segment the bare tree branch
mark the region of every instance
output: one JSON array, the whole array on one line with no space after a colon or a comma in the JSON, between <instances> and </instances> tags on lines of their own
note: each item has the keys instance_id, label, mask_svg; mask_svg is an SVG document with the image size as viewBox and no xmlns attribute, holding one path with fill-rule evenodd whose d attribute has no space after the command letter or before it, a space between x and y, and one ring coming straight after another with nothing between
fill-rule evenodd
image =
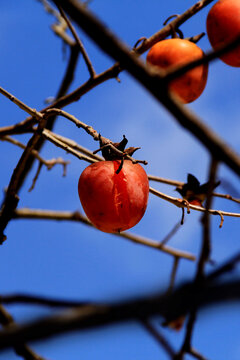
<instances>
[{"instance_id":1,"label":"bare tree branch","mask_svg":"<svg viewBox=\"0 0 240 360\"><path fill-rule=\"evenodd\" d=\"M14 218L17 219L21 218L36 219L41 219L63 221L74 221L81 222L89 226L93 226L86 216L84 216L78 212L59 211L55 211L34 209L19 209L14 212ZM120 233L115 233L111 235L119 236L132 241L132 242L154 248L171 255L189 260L195 260L195 256L186 252L179 250L171 248L172 247L165 246L158 242L150 239L127 232Z\"/></svg>"},{"instance_id":2,"label":"bare tree branch","mask_svg":"<svg viewBox=\"0 0 240 360\"><path fill-rule=\"evenodd\" d=\"M203 287L199 288L192 284L188 284L181 287L168 296L160 294L156 296L146 297L139 300L127 301L112 305L99 305L97 306L91 305L64 311L52 316L47 317L41 320L34 321L22 326L11 326L10 328L0 332L0 349L6 349L10 347L17 346L23 342L43 339L55 335L75 330L83 330L129 320L141 320L157 314L169 319L175 319L180 316L187 314L194 304L199 309L214 304L230 301L239 302L240 298L240 283L239 280L220 284L207 284Z\"/></svg>"},{"instance_id":3,"label":"bare tree branch","mask_svg":"<svg viewBox=\"0 0 240 360\"><path fill-rule=\"evenodd\" d=\"M180 186L184 185L184 182L182 182L174 180L168 179L153 175L148 175L148 179L151 181L154 181L170 185L177 186L177 187ZM233 201L240 204L240 199L238 199L228 194L224 194L213 192L212 194L213 196L222 198Z\"/></svg>"},{"instance_id":4,"label":"bare tree branch","mask_svg":"<svg viewBox=\"0 0 240 360\"><path fill-rule=\"evenodd\" d=\"M240 176L240 157L234 152L210 129L191 112L177 101L172 95L168 93L164 79L151 71L135 56L131 53L129 49L96 19L82 4L75 0L57 0L62 7L72 18L108 55L112 56L115 60L120 61L121 65L132 75L164 105L181 125L195 136L211 153L216 159L223 162L233 170L236 174Z\"/></svg>"},{"instance_id":5,"label":"bare tree branch","mask_svg":"<svg viewBox=\"0 0 240 360\"><path fill-rule=\"evenodd\" d=\"M26 360L44 360L44 358L43 358L34 352L31 348L26 345L22 343L15 346L14 345L14 350L16 354L22 357ZM7 329L8 328L15 325L13 317L6 311L2 305L0 305L0 322L3 326L3 327Z\"/></svg>"}]
</instances>

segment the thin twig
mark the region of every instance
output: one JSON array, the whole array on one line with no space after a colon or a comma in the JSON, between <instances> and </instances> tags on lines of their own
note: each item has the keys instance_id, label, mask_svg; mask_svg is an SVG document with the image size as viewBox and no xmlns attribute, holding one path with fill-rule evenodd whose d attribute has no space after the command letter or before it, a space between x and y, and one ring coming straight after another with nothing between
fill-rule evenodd
<instances>
[{"instance_id":1,"label":"thin twig","mask_svg":"<svg viewBox=\"0 0 240 360\"><path fill-rule=\"evenodd\" d=\"M75 40L78 45L79 49L82 54L86 64L91 78L94 78L96 74L96 73L91 62L87 53L80 39L79 38L77 33L75 29L60 6L57 3L57 1L54 1L59 10L62 17L63 17L67 24Z\"/></svg>"},{"instance_id":2,"label":"thin twig","mask_svg":"<svg viewBox=\"0 0 240 360\"><path fill-rule=\"evenodd\" d=\"M152 175L148 175L148 179L151 181L154 181L170 185L178 187L184 185L184 182L168 179L157 176ZM240 204L240 199L238 199L230 195L226 194L222 194L214 192L212 194L213 196L222 198L233 201Z\"/></svg>"},{"instance_id":3,"label":"thin twig","mask_svg":"<svg viewBox=\"0 0 240 360\"><path fill-rule=\"evenodd\" d=\"M73 149L78 151L98 161L103 161L104 159L104 158L96 154L93 154L93 152L86 148L78 144L78 143L71 139L65 137L49 130L45 129L44 128L44 132L47 134L49 134L67 145Z\"/></svg>"},{"instance_id":4,"label":"thin twig","mask_svg":"<svg viewBox=\"0 0 240 360\"><path fill-rule=\"evenodd\" d=\"M168 286L167 294L170 294L173 290L176 277L177 271L179 264L179 259L180 261L179 257L174 257L174 261L171 274L169 288Z\"/></svg>"},{"instance_id":5,"label":"thin twig","mask_svg":"<svg viewBox=\"0 0 240 360\"><path fill-rule=\"evenodd\" d=\"M171 230L164 238L161 242L160 244L163 245L165 245L175 234L179 229L181 227L181 223L178 222L178 223L174 225L174 226Z\"/></svg>"},{"instance_id":6,"label":"thin twig","mask_svg":"<svg viewBox=\"0 0 240 360\"><path fill-rule=\"evenodd\" d=\"M205 277L204 268L210 257L211 251L210 226L210 221L209 210L211 205L212 195L211 190L212 186L215 182L216 173L218 164L216 160L212 158L209 171L209 187L207 195L206 204L206 212L202 215L203 236L200 256L197 265L197 269L194 282L197 287L201 288ZM185 337L181 348L177 356L179 360L183 358L184 353L189 353L192 349L192 338L197 316L197 308L194 303L190 312L189 318L187 323Z\"/></svg>"},{"instance_id":7,"label":"thin twig","mask_svg":"<svg viewBox=\"0 0 240 360\"><path fill-rule=\"evenodd\" d=\"M0 295L0 303L8 305L14 304L35 305L40 305L44 306L57 308L58 307L80 307L85 306L90 304L90 302L77 301L71 300L46 297L35 295L16 293L17 294L4 295Z\"/></svg>"},{"instance_id":8,"label":"thin twig","mask_svg":"<svg viewBox=\"0 0 240 360\"><path fill-rule=\"evenodd\" d=\"M35 118L39 120L43 119L43 114L39 112L35 109L32 108L28 106L20 100L11 94L6 90L1 87L0 88L0 93L6 97L15 104L21 109L23 110Z\"/></svg>"},{"instance_id":9,"label":"thin twig","mask_svg":"<svg viewBox=\"0 0 240 360\"><path fill-rule=\"evenodd\" d=\"M225 211L219 210L215 210L211 209L207 210L205 208L187 203L182 199L176 198L165 194L151 187L149 189L150 193L151 193L162 199L167 201L171 203L180 208L184 208L183 207L187 208L201 212L206 212L206 211L213 215L224 216L236 217L240 217L240 213L227 212Z\"/></svg>"},{"instance_id":10,"label":"thin twig","mask_svg":"<svg viewBox=\"0 0 240 360\"><path fill-rule=\"evenodd\" d=\"M173 358L175 356L175 352L171 345L169 343L164 336L160 333L159 328L158 330L154 327L150 321L151 320L144 319L146 320L142 320L141 322L144 327L151 335L161 346L170 357L171 358Z\"/></svg>"},{"instance_id":11,"label":"thin twig","mask_svg":"<svg viewBox=\"0 0 240 360\"><path fill-rule=\"evenodd\" d=\"M43 130L43 137L58 147L71 154L78 158L78 159L86 161L90 163L93 163L97 161L93 157L89 157L73 149L68 145L60 140L59 140L53 136L50 132Z\"/></svg>"},{"instance_id":12,"label":"thin twig","mask_svg":"<svg viewBox=\"0 0 240 360\"><path fill-rule=\"evenodd\" d=\"M81 222L89 226L93 226L86 216L84 216L78 212L61 211L57 211L34 209L26 209L22 208L15 211L13 215L15 219L25 218L32 219L41 219L63 221L72 221ZM114 233L111 235L119 236L138 244L144 245L153 248L157 249L170 255L183 258L188 260L195 261L195 256L189 253L166 246L161 246L161 243L144 237L127 232L123 232L121 233Z\"/></svg>"},{"instance_id":13,"label":"thin twig","mask_svg":"<svg viewBox=\"0 0 240 360\"><path fill-rule=\"evenodd\" d=\"M207 358L206 358L195 349L193 348L191 348L188 353L194 357L195 359L202 360L207 360Z\"/></svg>"},{"instance_id":14,"label":"thin twig","mask_svg":"<svg viewBox=\"0 0 240 360\"><path fill-rule=\"evenodd\" d=\"M51 170L56 164L60 164L63 165L63 176L65 176L66 172L66 166L71 162L62 159L60 157L56 159L46 160L42 158L36 150L32 150L32 154L39 162L38 168L36 174L34 178L31 186L29 190L29 192L33 190L40 173L43 164L44 165L46 166L48 170ZM26 149L26 145L15 139L9 136L0 137L0 141L7 141L23 149Z\"/></svg>"}]
</instances>

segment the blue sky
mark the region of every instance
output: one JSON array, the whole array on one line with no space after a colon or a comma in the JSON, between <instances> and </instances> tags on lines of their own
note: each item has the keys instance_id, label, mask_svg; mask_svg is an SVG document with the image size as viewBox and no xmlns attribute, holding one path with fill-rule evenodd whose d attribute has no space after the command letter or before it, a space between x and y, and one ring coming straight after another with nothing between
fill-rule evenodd
<instances>
[{"instance_id":1,"label":"blue sky","mask_svg":"<svg viewBox=\"0 0 240 360\"><path fill-rule=\"evenodd\" d=\"M17 220L10 223L6 231L8 239L1 248L0 261L1 276L0 293L24 292L43 295L97 301L110 301L149 294L167 287L173 260L170 256L79 224L30 220ZM92 126L103 135L117 142L125 134L129 141L129 146L142 146L136 157L149 161L146 171L152 174L185 182L188 172L198 177L202 183L207 179L209 160L208 152L189 133L182 129L167 111L126 72L120 74L121 83L111 80L101 85L65 109L82 121ZM54 20L51 15L45 13L41 4L35 0L1 2L0 42L1 50L0 62L1 86L33 108L43 109L45 99L56 94L66 66L69 52L63 55L61 40L54 35L50 27ZM96 330L71 334L31 345L41 355L50 360L80 359L123 359L127 360L168 359L159 346L139 324L133 322ZM240 151L239 94L240 73L238 68L231 68L218 60L210 65L207 86L201 97L189 106L193 110L237 151ZM162 2L158 1L126 1L92 0L89 8L130 47L142 36L148 37L161 28L164 21L170 14L181 13L193 4L191 0ZM47 159L60 156L71 161L65 178L62 177L62 169L59 165L48 172L44 167L34 191L28 192L38 164L32 169L20 193L20 207L75 211L81 209L77 191L78 178L87 164L46 143L41 154ZM208 358L214 360L239 360L240 354L239 337L240 325L237 316L240 308L230 305L200 312L194 335L194 346ZM181 217L181 212L176 207L150 195L147 211L142 221L131 231L159 241L164 237ZM223 228L219 229L219 218L215 216L212 220L212 258L220 263L239 250L239 219L225 217ZM169 245L197 254L201 243L200 215L192 211L183 227L171 240ZM0 187L2 192L9 182L12 170L16 165L23 150L1 141L1 167ZM76 141L92 150L98 147L91 137L62 118L57 121L54 131ZM1 117L0 126L7 126L25 119L27 115L4 97L0 95ZM103 71L114 63L106 56L80 31L80 35L97 72ZM42 315L50 314L50 310L34 307L8 306L16 321L26 321ZM181 27L186 37L205 31L206 18L209 6ZM177 276L177 282L192 278L195 273L195 264L182 259ZM184 331L177 333L160 327L161 318L153 321L177 348L184 335ZM226 200L214 199L213 208L239 213L239 206ZM71 91L88 78L85 65L81 58ZM227 167L220 165L218 177L226 179L239 189L239 180ZM176 195L171 186L150 183L156 188L172 196ZM14 360L18 358L11 350L0 354L0 359ZM199 44L205 51L210 50L209 40L205 36ZM21 135L17 138L25 143L29 136ZM220 186L218 191L225 192Z\"/></svg>"}]
</instances>

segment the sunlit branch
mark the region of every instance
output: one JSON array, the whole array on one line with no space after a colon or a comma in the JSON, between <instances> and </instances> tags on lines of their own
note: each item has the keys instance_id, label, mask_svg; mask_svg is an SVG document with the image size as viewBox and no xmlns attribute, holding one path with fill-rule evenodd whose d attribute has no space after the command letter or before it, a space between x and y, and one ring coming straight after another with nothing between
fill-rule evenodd
<instances>
[{"instance_id":1,"label":"sunlit branch","mask_svg":"<svg viewBox=\"0 0 240 360\"><path fill-rule=\"evenodd\" d=\"M60 142L64 143L73 149L78 151L98 161L103 161L104 159L104 158L96 154L93 154L93 152L86 148L78 144L78 143L71 139L65 137L49 130L45 129L44 128L44 133L46 134L50 134L51 136L57 138L55 139L62 141Z\"/></svg>"},{"instance_id":2,"label":"sunlit branch","mask_svg":"<svg viewBox=\"0 0 240 360\"><path fill-rule=\"evenodd\" d=\"M32 150L32 155L41 163L46 166L48 170L52 169L53 166L57 164L59 164L63 165L64 169L66 168L66 167L70 162L61 158L55 158L48 160L46 160L40 156L38 152L36 150ZM26 145L15 139L9 136L0 137L0 141L6 141L11 143L21 148L22 149L26 149ZM65 174L65 170L64 171Z\"/></svg>"},{"instance_id":3,"label":"sunlit branch","mask_svg":"<svg viewBox=\"0 0 240 360\"><path fill-rule=\"evenodd\" d=\"M44 129L42 134L44 138L52 143L56 146L73 155L79 159L82 160L86 161L90 163L94 163L94 162L98 161L93 158L83 154L78 151L71 148L70 146L58 139L53 135L49 132Z\"/></svg>"},{"instance_id":4,"label":"sunlit branch","mask_svg":"<svg viewBox=\"0 0 240 360\"><path fill-rule=\"evenodd\" d=\"M80 213L78 211L74 212L66 211L57 211L34 209L26 209L17 209L13 215L15 219L23 218L28 219L43 219L47 220L68 221L72 221L81 222L89 226L93 226L86 216L84 216ZM195 260L195 256L189 253L176 249L170 247L165 245L161 245L161 243L138 235L127 232L120 233L114 233L111 235L119 236L138 244L153 248L166 253L170 255L182 258L189 260Z\"/></svg>"},{"instance_id":5,"label":"sunlit branch","mask_svg":"<svg viewBox=\"0 0 240 360\"><path fill-rule=\"evenodd\" d=\"M77 33L75 29L63 11L61 7L57 5L57 2L55 2L59 10L61 15L64 19L66 22L72 34L75 39L77 45L78 45L80 52L81 52L84 59L89 72L91 78L95 78L94 77L96 74L92 64L86 51L80 39L79 38Z\"/></svg>"},{"instance_id":6,"label":"sunlit branch","mask_svg":"<svg viewBox=\"0 0 240 360\"><path fill-rule=\"evenodd\" d=\"M188 204L184 200L167 195L151 187L150 188L150 193L151 193L161 198L162 199L167 201L177 206L177 207L184 208L182 207L202 212L206 212L207 211L211 214L213 215L217 215L221 217L221 222L222 220L222 216L239 217L240 217L240 213L227 212L225 211L219 210L215 210L211 209L207 210L205 208L199 206Z\"/></svg>"},{"instance_id":7,"label":"sunlit branch","mask_svg":"<svg viewBox=\"0 0 240 360\"><path fill-rule=\"evenodd\" d=\"M31 108L24 103L20 100L18 99L7 91L1 87L0 88L0 93L6 97L15 104L21 109L23 110L35 118L36 118L39 120L43 119L43 114L39 112L35 109Z\"/></svg>"},{"instance_id":8,"label":"sunlit branch","mask_svg":"<svg viewBox=\"0 0 240 360\"><path fill-rule=\"evenodd\" d=\"M164 178L157 176L152 175L148 175L148 179L151 181L154 181L170 185L176 186L176 187L184 185L184 182L182 182L174 180ZM228 194L224 194L213 192L212 194L213 196L222 198L233 201L240 204L240 199L238 199Z\"/></svg>"}]
</instances>

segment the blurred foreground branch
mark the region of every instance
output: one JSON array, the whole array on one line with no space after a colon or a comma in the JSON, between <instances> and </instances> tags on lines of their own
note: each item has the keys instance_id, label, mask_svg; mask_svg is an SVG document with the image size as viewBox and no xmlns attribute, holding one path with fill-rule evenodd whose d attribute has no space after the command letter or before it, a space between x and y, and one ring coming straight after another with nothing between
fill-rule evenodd
<instances>
[{"instance_id":1,"label":"blurred foreground branch","mask_svg":"<svg viewBox=\"0 0 240 360\"><path fill-rule=\"evenodd\" d=\"M240 281L237 280L220 284L205 283L205 286L198 287L194 284L185 284L169 295L159 295L147 297L140 300L133 300L111 305L93 305L65 310L55 315L20 326L14 325L10 328L0 332L0 349L4 349L15 346L23 342L43 339L55 335L75 330L83 330L124 321L135 320L142 320L154 315L159 315L170 321L188 313L193 305L198 309L207 307L213 304L232 302L240 302Z\"/></svg>"}]
</instances>

